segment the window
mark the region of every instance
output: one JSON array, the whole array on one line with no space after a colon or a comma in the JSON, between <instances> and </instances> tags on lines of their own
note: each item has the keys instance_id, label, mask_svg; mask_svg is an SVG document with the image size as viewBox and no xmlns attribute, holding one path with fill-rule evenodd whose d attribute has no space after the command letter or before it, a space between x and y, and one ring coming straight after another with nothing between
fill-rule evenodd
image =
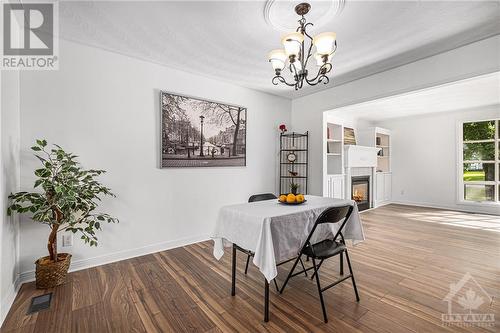
<instances>
[{"instance_id":1,"label":"window","mask_svg":"<svg viewBox=\"0 0 500 333\"><path fill-rule=\"evenodd\" d=\"M500 119L489 120L470 122L465 122L461 124L460 164L459 181L460 186L459 197L459 201L474 202L500 203Z\"/></svg>"}]
</instances>

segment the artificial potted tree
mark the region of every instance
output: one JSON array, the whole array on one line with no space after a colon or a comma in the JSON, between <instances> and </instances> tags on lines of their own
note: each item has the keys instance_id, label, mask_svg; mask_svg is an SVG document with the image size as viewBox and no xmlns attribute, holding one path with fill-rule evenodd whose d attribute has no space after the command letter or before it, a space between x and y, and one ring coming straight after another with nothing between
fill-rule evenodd
<instances>
[{"instance_id":1,"label":"artificial potted tree","mask_svg":"<svg viewBox=\"0 0 500 333\"><path fill-rule=\"evenodd\" d=\"M64 283L71 262L71 254L65 253L57 253L57 233L62 232L80 233L83 241L91 246L97 246L96 230L101 230L101 223L105 222L112 223L119 222L116 218L104 213L96 213L97 203L102 197L107 195L115 197L111 190L97 181L97 177L106 171L92 169L84 170L76 160L77 156L66 152L58 144L51 149L47 148L47 140L36 140L36 144L31 148L43 166L34 172L37 178L34 184L35 192L20 192L10 195L11 202L7 212L10 216L13 212L30 214L33 221L48 225L50 229L47 246L49 255L36 260L36 286L43 289L53 287Z\"/></svg>"}]
</instances>

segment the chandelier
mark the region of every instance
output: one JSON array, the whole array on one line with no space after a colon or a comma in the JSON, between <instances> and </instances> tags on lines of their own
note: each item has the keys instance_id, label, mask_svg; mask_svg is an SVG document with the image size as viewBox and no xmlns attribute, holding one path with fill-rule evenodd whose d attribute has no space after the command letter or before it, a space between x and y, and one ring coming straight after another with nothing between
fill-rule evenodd
<instances>
[{"instance_id":1,"label":"chandelier","mask_svg":"<svg viewBox=\"0 0 500 333\"><path fill-rule=\"evenodd\" d=\"M295 8L295 12L302 17L298 20L299 26L296 31L287 35L282 39L283 49L277 49L270 52L268 57L275 72L275 76L272 80L273 85L278 85L280 82L289 86L293 86L297 91L303 87L304 81L309 85L314 86L322 82L326 84L330 81L327 75L332 69L331 59L337 48L336 33L332 32L325 32L312 37L308 34L307 29L312 23L306 23L305 15L308 13L311 7L309 3L300 3ZM316 62L317 68L317 75L309 77L308 66L308 62L312 56ZM282 72L287 66L295 82L290 83L282 76ZM306 36L309 40L309 47L306 48L305 42ZM311 53L314 45L315 51L314 55Z\"/></svg>"}]
</instances>

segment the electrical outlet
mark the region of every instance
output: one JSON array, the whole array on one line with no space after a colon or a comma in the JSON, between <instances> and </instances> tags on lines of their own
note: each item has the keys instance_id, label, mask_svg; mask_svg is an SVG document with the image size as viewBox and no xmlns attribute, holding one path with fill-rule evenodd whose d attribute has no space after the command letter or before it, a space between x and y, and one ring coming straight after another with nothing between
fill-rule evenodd
<instances>
[{"instance_id":1,"label":"electrical outlet","mask_svg":"<svg viewBox=\"0 0 500 333\"><path fill-rule=\"evenodd\" d=\"M69 233L65 233L67 234L63 234L62 239L62 247L69 247L73 246L73 234Z\"/></svg>"}]
</instances>

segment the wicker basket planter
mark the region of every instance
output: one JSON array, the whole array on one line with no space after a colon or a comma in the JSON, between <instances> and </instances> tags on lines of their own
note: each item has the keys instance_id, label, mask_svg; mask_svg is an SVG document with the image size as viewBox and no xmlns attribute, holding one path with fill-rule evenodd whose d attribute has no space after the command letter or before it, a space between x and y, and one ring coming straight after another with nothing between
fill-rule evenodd
<instances>
[{"instance_id":1,"label":"wicker basket planter","mask_svg":"<svg viewBox=\"0 0 500 333\"><path fill-rule=\"evenodd\" d=\"M39 289L43 289L52 288L59 285L63 284L66 280L66 278L70 264L72 255L67 253L61 253L57 254L58 260L57 262L48 262L49 257L43 257L39 259L35 262L36 266L36 287Z\"/></svg>"}]
</instances>

